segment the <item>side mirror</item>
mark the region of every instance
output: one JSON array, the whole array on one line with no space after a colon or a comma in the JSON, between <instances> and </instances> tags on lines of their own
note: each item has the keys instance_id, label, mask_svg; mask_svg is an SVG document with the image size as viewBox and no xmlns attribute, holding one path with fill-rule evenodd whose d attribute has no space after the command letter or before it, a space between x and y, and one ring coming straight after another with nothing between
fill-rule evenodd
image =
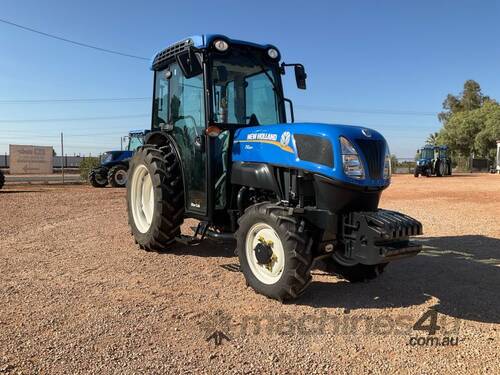
<instances>
[{"instance_id":1,"label":"side mirror","mask_svg":"<svg viewBox=\"0 0 500 375\"><path fill-rule=\"evenodd\" d=\"M189 49L177 55L176 59L184 75L188 79L194 77L202 73L203 69L200 61L197 55L191 47Z\"/></svg>"},{"instance_id":2,"label":"side mirror","mask_svg":"<svg viewBox=\"0 0 500 375\"><path fill-rule=\"evenodd\" d=\"M294 68L296 81L297 87L300 89L306 89L306 82L307 74L306 74L304 66L300 64L296 64Z\"/></svg>"}]
</instances>

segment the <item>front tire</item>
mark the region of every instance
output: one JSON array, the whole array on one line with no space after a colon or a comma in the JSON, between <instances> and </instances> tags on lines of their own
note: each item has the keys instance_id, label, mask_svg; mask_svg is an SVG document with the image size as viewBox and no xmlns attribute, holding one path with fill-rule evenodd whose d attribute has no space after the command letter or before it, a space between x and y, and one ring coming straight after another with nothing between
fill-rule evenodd
<instances>
[{"instance_id":1,"label":"front tire","mask_svg":"<svg viewBox=\"0 0 500 375\"><path fill-rule=\"evenodd\" d=\"M180 228L183 222L184 214L184 193L181 168L176 151L171 144L159 148L151 145L143 146L137 150L130 162L129 169L129 176L127 184L127 201L129 225L136 242L141 249L159 251L164 250L170 246L180 234Z\"/></svg>"},{"instance_id":2,"label":"front tire","mask_svg":"<svg viewBox=\"0 0 500 375\"><path fill-rule=\"evenodd\" d=\"M440 161L439 160L436 166L436 176L438 177L442 177L444 174L444 163Z\"/></svg>"},{"instance_id":3,"label":"front tire","mask_svg":"<svg viewBox=\"0 0 500 375\"><path fill-rule=\"evenodd\" d=\"M98 167L98 168L93 169L89 172L88 179L89 183L94 187L99 188L103 188L108 184L107 175L107 168L102 167Z\"/></svg>"},{"instance_id":4,"label":"front tire","mask_svg":"<svg viewBox=\"0 0 500 375\"><path fill-rule=\"evenodd\" d=\"M0 172L0 189L2 189L5 183L5 176L1 170Z\"/></svg>"},{"instance_id":5,"label":"front tire","mask_svg":"<svg viewBox=\"0 0 500 375\"><path fill-rule=\"evenodd\" d=\"M289 214L286 208L266 202L250 206L239 220L239 227L236 233L237 251L241 268L247 283L257 292L271 298L281 301L293 299L299 296L306 288L311 281L310 268L312 261L311 242L303 224L297 219Z\"/></svg>"},{"instance_id":6,"label":"front tire","mask_svg":"<svg viewBox=\"0 0 500 375\"><path fill-rule=\"evenodd\" d=\"M122 188L126 187L127 180L128 176L127 170L128 170L127 166L123 165L117 165L109 169L109 171L107 177L109 184L113 187L118 188Z\"/></svg>"}]
</instances>

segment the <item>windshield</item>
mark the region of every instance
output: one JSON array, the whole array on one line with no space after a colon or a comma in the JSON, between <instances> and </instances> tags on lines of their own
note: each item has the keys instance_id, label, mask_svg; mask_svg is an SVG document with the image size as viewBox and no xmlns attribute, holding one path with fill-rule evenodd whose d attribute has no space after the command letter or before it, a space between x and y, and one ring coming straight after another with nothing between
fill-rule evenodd
<instances>
[{"instance_id":1,"label":"windshield","mask_svg":"<svg viewBox=\"0 0 500 375\"><path fill-rule=\"evenodd\" d=\"M274 124L282 122L280 114L280 98L273 87L278 86L278 76L276 66L271 65L259 54L252 51L234 49L225 55L215 55L212 66L213 98L213 122L220 123L245 125Z\"/></svg>"},{"instance_id":2,"label":"windshield","mask_svg":"<svg viewBox=\"0 0 500 375\"><path fill-rule=\"evenodd\" d=\"M434 157L434 151L432 149L428 149L426 148L421 150L420 157L422 159L433 159Z\"/></svg>"}]
</instances>

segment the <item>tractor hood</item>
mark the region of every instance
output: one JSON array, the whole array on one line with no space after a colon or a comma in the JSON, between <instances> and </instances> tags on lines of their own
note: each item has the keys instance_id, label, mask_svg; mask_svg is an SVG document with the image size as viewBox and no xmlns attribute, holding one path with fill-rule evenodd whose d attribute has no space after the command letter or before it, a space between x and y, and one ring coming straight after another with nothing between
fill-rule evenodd
<instances>
[{"instance_id":1,"label":"tractor hood","mask_svg":"<svg viewBox=\"0 0 500 375\"><path fill-rule=\"evenodd\" d=\"M312 123L295 123L291 124L264 125L240 128L235 133L232 155L233 161L266 163L274 165L300 169L319 174L337 181L365 187L372 187L383 188L389 185L391 178L384 178L384 166L385 156L388 151L387 142L381 134L374 130L357 126L334 124ZM365 175L365 179L356 179L345 174L342 159L340 137L344 137L352 143L358 153L363 164Z\"/></svg>"},{"instance_id":2,"label":"tractor hood","mask_svg":"<svg viewBox=\"0 0 500 375\"><path fill-rule=\"evenodd\" d=\"M119 151L113 150L115 151L108 151L103 154L101 160L102 165L105 166L111 163L114 163L127 160L133 156L133 152L125 150L126 151Z\"/></svg>"},{"instance_id":3,"label":"tractor hood","mask_svg":"<svg viewBox=\"0 0 500 375\"><path fill-rule=\"evenodd\" d=\"M428 159L422 158L418 160L417 161L417 165L419 166L423 166L431 163L432 161L432 159Z\"/></svg>"}]
</instances>

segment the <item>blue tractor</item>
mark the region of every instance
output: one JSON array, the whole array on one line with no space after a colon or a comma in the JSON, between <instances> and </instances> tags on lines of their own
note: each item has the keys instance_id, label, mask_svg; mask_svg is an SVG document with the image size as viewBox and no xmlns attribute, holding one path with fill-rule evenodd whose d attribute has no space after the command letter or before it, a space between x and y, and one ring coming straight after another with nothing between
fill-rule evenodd
<instances>
[{"instance_id":1,"label":"blue tractor","mask_svg":"<svg viewBox=\"0 0 500 375\"><path fill-rule=\"evenodd\" d=\"M116 151L109 151L104 153L101 158L101 164L96 168L89 171L88 179L90 184L95 187L102 188L109 184L111 187L125 187L127 181L129 162L135 151L139 147L143 145L144 141L144 135L148 132L143 130L132 130L125 138L128 140L126 150Z\"/></svg>"},{"instance_id":2,"label":"blue tractor","mask_svg":"<svg viewBox=\"0 0 500 375\"><path fill-rule=\"evenodd\" d=\"M386 140L377 131L362 127L319 123L294 123L293 103L284 96L281 77L289 66L293 67L298 88L306 89L306 74L303 65L280 63L280 53L276 47L234 40L222 35L205 35L186 39L172 45L156 55L152 64L154 80L152 127L143 147L139 148L131 160L127 188L128 220L137 245L144 250L168 251L176 241L190 245L207 238L236 239L236 251L246 283L259 293L281 301L295 298L303 292L311 280L311 269L321 263L323 268L350 281L361 281L375 278L390 261L416 255L422 247L410 241L410 236L423 234L420 222L404 214L378 208L381 193L390 185L391 171L390 154ZM192 236L181 235L181 227L185 218L199 219L199 223ZM287 122L286 109L288 104L291 122Z\"/></svg>"},{"instance_id":3,"label":"blue tractor","mask_svg":"<svg viewBox=\"0 0 500 375\"><path fill-rule=\"evenodd\" d=\"M448 147L444 145L438 146L430 145L426 145L417 151L417 158L416 167L414 173L415 178L420 176L418 175L429 177L434 175L439 177L452 175L452 164L449 153Z\"/></svg>"}]
</instances>

